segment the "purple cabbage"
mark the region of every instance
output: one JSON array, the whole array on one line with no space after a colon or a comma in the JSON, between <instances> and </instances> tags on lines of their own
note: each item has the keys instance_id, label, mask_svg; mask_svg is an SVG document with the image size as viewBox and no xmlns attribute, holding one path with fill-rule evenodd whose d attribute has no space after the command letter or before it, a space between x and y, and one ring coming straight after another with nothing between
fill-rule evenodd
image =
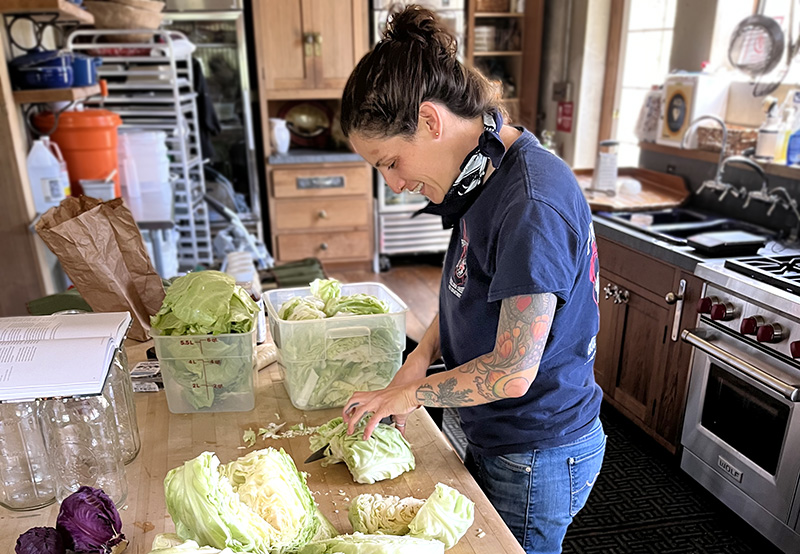
<instances>
[{"instance_id":1,"label":"purple cabbage","mask_svg":"<svg viewBox=\"0 0 800 554\"><path fill-rule=\"evenodd\" d=\"M57 519L57 528L66 540L67 547L79 553L97 553L106 554L111 552L113 547L125 541L125 537L121 532L122 522L119 514L112 500L101 490L86 486L82 486L62 502Z\"/></svg>"},{"instance_id":2,"label":"purple cabbage","mask_svg":"<svg viewBox=\"0 0 800 554\"><path fill-rule=\"evenodd\" d=\"M16 543L15 550L16 554L66 554L66 548L61 535L57 529L50 527L34 527L19 536Z\"/></svg>"}]
</instances>

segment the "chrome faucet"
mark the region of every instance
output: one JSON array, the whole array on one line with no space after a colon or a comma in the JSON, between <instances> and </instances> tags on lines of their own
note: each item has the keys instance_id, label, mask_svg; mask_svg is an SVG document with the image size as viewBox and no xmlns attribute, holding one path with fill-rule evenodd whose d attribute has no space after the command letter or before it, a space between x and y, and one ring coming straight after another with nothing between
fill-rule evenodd
<instances>
[{"instance_id":1,"label":"chrome faucet","mask_svg":"<svg viewBox=\"0 0 800 554\"><path fill-rule=\"evenodd\" d=\"M748 192L744 186L738 188L731 184L722 182L722 176L728 164L733 163L740 163L746 165L756 171L762 179L761 189L758 193L763 193L767 191L767 187L768 179L763 169L760 165L749 158L742 156L735 155L724 159L721 164L719 175L720 180L716 185L715 189L723 191L719 198L721 202L729 192L735 197L746 196L746 200L744 205L745 209L749 204L751 197L755 198L756 192Z\"/></svg>"},{"instance_id":2,"label":"chrome faucet","mask_svg":"<svg viewBox=\"0 0 800 554\"><path fill-rule=\"evenodd\" d=\"M796 224L789 236L789 242L796 242L800 233L800 210L798 210L798 202L795 198L791 197L788 191L783 187L776 187L770 190L762 184L762 188L756 191L752 191L747 194L747 198L743 206L747 209L752 199L769 205L766 215L771 216L778 205L787 210L791 210L796 218Z\"/></svg>"},{"instance_id":3,"label":"chrome faucet","mask_svg":"<svg viewBox=\"0 0 800 554\"><path fill-rule=\"evenodd\" d=\"M718 162L714 179L713 181L707 180L702 183L696 194L700 194L705 188L709 188L713 190L722 191L720 198L721 201L730 189L730 187L725 187L722 183L721 179L724 163L724 158L727 147L727 127L722 118L709 114L700 116L690 123L683 135L681 142L681 148L685 149L696 125L703 120L711 120L717 123L722 129L722 143Z\"/></svg>"}]
</instances>

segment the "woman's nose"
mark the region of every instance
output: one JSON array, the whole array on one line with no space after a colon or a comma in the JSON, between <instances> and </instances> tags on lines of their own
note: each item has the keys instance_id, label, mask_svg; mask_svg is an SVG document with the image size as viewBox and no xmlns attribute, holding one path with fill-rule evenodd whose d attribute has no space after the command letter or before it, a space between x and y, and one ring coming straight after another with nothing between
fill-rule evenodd
<instances>
[{"instance_id":1,"label":"woman's nose","mask_svg":"<svg viewBox=\"0 0 800 554\"><path fill-rule=\"evenodd\" d=\"M403 179L394 176L384 175L384 178L387 184L393 192L399 194L402 190L405 183Z\"/></svg>"}]
</instances>

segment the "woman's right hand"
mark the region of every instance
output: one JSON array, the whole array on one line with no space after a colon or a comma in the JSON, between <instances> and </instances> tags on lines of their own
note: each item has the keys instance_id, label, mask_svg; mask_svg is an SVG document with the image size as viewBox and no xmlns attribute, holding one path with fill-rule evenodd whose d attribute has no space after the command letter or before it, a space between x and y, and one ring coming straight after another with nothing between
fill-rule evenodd
<instances>
[{"instance_id":1,"label":"woman's right hand","mask_svg":"<svg viewBox=\"0 0 800 554\"><path fill-rule=\"evenodd\" d=\"M418 381L426 377L426 372L430 364L426 356L418 354L418 350L414 350L407 356L406 360L387 387L403 386L413 382ZM409 414L393 414L395 425L400 432L405 436L405 425ZM419 404L415 409L422 407Z\"/></svg>"}]
</instances>

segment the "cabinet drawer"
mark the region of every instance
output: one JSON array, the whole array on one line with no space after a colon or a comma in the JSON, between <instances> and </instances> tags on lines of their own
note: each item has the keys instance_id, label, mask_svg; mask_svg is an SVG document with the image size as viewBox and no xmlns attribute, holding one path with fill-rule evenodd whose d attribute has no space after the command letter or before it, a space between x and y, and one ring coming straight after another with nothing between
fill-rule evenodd
<instances>
[{"instance_id":1,"label":"cabinet drawer","mask_svg":"<svg viewBox=\"0 0 800 554\"><path fill-rule=\"evenodd\" d=\"M603 238L597 236L598 252L601 272L610 272L662 297L668 292L672 290L673 282L675 278L675 270L672 266Z\"/></svg>"},{"instance_id":2,"label":"cabinet drawer","mask_svg":"<svg viewBox=\"0 0 800 554\"><path fill-rule=\"evenodd\" d=\"M284 199L275 201L274 218L276 230L299 230L303 229L311 231L341 227L367 227L371 218L370 206L366 199L354 197L347 198L303 199L292 200Z\"/></svg>"},{"instance_id":3,"label":"cabinet drawer","mask_svg":"<svg viewBox=\"0 0 800 554\"><path fill-rule=\"evenodd\" d=\"M311 257L316 257L322 260L358 260L369 259L372 254L371 244L372 240L370 231L351 231L349 232L286 234L277 236L278 257L282 261L288 261Z\"/></svg>"},{"instance_id":4,"label":"cabinet drawer","mask_svg":"<svg viewBox=\"0 0 800 554\"><path fill-rule=\"evenodd\" d=\"M271 176L274 198L293 198L350 195L371 195L372 187L372 177L371 168L363 163L355 166L340 166L305 168L272 168Z\"/></svg>"}]
</instances>

